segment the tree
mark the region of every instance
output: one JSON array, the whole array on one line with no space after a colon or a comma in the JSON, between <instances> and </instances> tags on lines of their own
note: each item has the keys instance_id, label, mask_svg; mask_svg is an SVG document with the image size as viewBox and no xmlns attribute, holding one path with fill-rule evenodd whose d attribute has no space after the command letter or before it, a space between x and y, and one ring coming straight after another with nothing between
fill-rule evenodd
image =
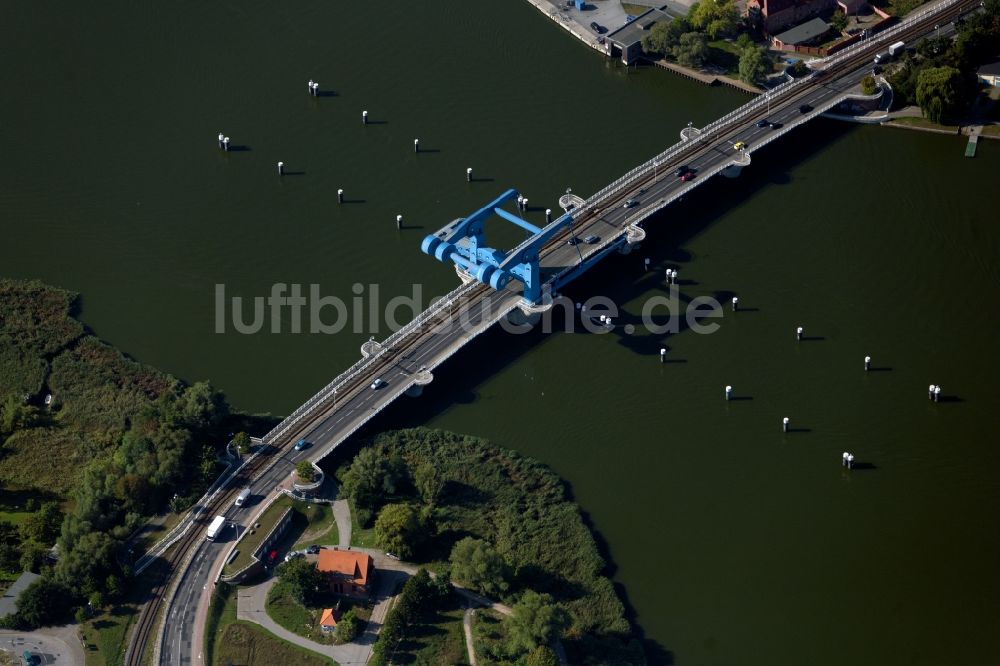
<instances>
[{"instance_id":1,"label":"tree","mask_svg":"<svg viewBox=\"0 0 1000 666\"><path fill-rule=\"evenodd\" d=\"M735 41L736 45L739 49L741 51L749 47L753 44L752 40L749 34L745 32L741 32L737 37Z\"/></svg>"},{"instance_id":2,"label":"tree","mask_svg":"<svg viewBox=\"0 0 1000 666\"><path fill-rule=\"evenodd\" d=\"M916 93L916 100L926 118L936 123L944 123L950 121L954 121L963 108L964 101L962 75L955 67L930 67L921 70L917 76Z\"/></svg>"},{"instance_id":3,"label":"tree","mask_svg":"<svg viewBox=\"0 0 1000 666\"><path fill-rule=\"evenodd\" d=\"M240 455L247 455L250 451L251 443L251 439L248 433L242 431L235 434L233 440L233 444Z\"/></svg>"},{"instance_id":4,"label":"tree","mask_svg":"<svg viewBox=\"0 0 1000 666\"><path fill-rule=\"evenodd\" d=\"M23 543L21 549L21 556L19 561L20 569L24 571L28 571L39 574L45 561L45 558L48 551L46 547L33 540L28 540Z\"/></svg>"},{"instance_id":5,"label":"tree","mask_svg":"<svg viewBox=\"0 0 1000 666\"><path fill-rule=\"evenodd\" d=\"M673 49L674 56L678 63L684 66L694 68L698 68L702 67L708 55L708 51L707 40L704 34L696 32L689 32L680 36L678 44Z\"/></svg>"},{"instance_id":6,"label":"tree","mask_svg":"<svg viewBox=\"0 0 1000 666\"><path fill-rule=\"evenodd\" d=\"M762 82L766 77L769 70L769 60L765 49L761 47L752 46L743 50L740 57L739 64L739 76L741 80L752 85Z\"/></svg>"},{"instance_id":7,"label":"tree","mask_svg":"<svg viewBox=\"0 0 1000 666\"><path fill-rule=\"evenodd\" d=\"M299 479L308 483L314 481L315 477L315 471L311 464L307 459L299 462L296 468L296 473Z\"/></svg>"},{"instance_id":8,"label":"tree","mask_svg":"<svg viewBox=\"0 0 1000 666\"><path fill-rule=\"evenodd\" d=\"M423 463L414 471L414 485L424 502L429 505L434 505L444 486L444 480L438 468L430 463Z\"/></svg>"},{"instance_id":9,"label":"tree","mask_svg":"<svg viewBox=\"0 0 1000 666\"><path fill-rule=\"evenodd\" d=\"M312 599L318 588L324 583L322 574L316 569L315 565L304 558L296 558L278 565L275 572L281 582L287 585L290 592L295 599L305 605Z\"/></svg>"},{"instance_id":10,"label":"tree","mask_svg":"<svg viewBox=\"0 0 1000 666\"><path fill-rule=\"evenodd\" d=\"M454 579L464 585L489 596L498 596L508 589L506 564L498 552L488 542L470 537L465 537L454 545L449 559L452 566L451 572Z\"/></svg>"},{"instance_id":11,"label":"tree","mask_svg":"<svg viewBox=\"0 0 1000 666\"><path fill-rule=\"evenodd\" d=\"M846 30L848 23L848 17L842 10L838 9L831 15L830 23L834 30L836 30L838 34L842 33Z\"/></svg>"},{"instance_id":12,"label":"tree","mask_svg":"<svg viewBox=\"0 0 1000 666\"><path fill-rule=\"evenodd\" d=\"M181 421L189 429L200 432L205 432L218 425L221 420L228 414L228 407L222 394L214 389L206 382L198 382L186 388L176 403Z\"/></svg>"},{"instance_id":13,"label":"tree","mask_svg":"<svg viewBox=\"0 0 1000 666\"><path fill-rule=\"evenodd\" d=\"M120 543L106 532L87 531L81 534L68 548L61 548L61 553L55 569L56 576L64 585L82 595L88 595L93 591L103 589L108 575L118 572L118 565L115 555Z\"/></svg>"},{"instance_id":14,"label":"tree","mask_svg":"<svg viewBox=\"0 0 1000 666\"><path fill-rule=\"evenodd\" d=\"M514 606L512 614L504 619L508 635L508 649L515 654L533 650L540 646L549 644L559 633L569 625L569 616L563 608L554 604L550 595L537 593L529 589Z\"/></svg>"},{"instance_id":15,"label":"tree","mask_svg":"<svg viewBox=\"0 0 1000 666\"><path fill-rule=\"evenodd\" d=\"M801 77L807 74L809 70L804 60L797 60L791 67L791 72L792 76L797 77Z\"/></svg>"},{"instance_id":16,"label":"tree","mask_svg":"<svg viewBox=\"0 0 1000 666\"><path fill-rule=\"evenodd\" d=\"M334 632L334 639L340 643L346 643L355 639L360 632L362 624L360 618L356 617L353 608L346 611L337 623Z\"/></svg>"},{"instance_id":17,"label":"tree","mask_svg":"<svg viewBox=\"0 0 1000 666\"><path fill-rule=\"evenodd\" d=\"M359 522L363 526L369 524L373 510L383 503L386 497L395 493L399 485L406 477L406 468L402 460L397 457L386 458L380 455L372 448L364 448L356 455L350 467L341 477L341 488L344 494L354 500Z\"/></svg>"},{"instance_id":18,"label":"tree","mask_svg":"<svg viewBox=\"0 0 1000 666\"><path fill-rule=\"evenodd\" d=\"M388 504L381 510L375 523L375 537L377 546L402 558L406 559L412 556L421 539L422 530L417 511L408 504Z\"/></svg>"},{"instance_id":19,"label":"tree","mask_svg":"<svg viewBox=\"0 0 1000 666\"><path fill-rule=\"evenodd\" d=\"M692 31L692 26L686 18L679 18L669 22L659 22L654 25L647 34L643 36L642 43L643 51L650 55L671 56L673 47L677 45L682 34Z\"/></svg>"},{"instance_id":20,"label":"tree","mask_svg":"<svg viewBox=\"0 0 1000 666\"><path fill-rule=\"evenodd\" d=\"M876 82L873 76L869 75L863 78L861 83L862 87L862 93L866 95L873 95L877 89Z\"/></svg>"},{"instance_id":21,"label":"tree","mask_svg":"<svg viewBox=\"0 0 1000 666\"><path fill-rule=\"evenodd\" d=\"M21 545L20 534L17 528L10 521L0 521L0 569L10 572L16 572L20 570Z\"/></svg>"},{"instance_id":22,"label":"tree","mask_svg":"<svg viewBox=\"0 0 1000 666\"><path fill-rule=\"evenodd\" d=\"M49 576L43 576L31 583L22 593L17 601L17 624L26 629L53 624L63 619L67 615L71 605L71 591L65 586Z\"/></svg>"},{"instance_id":23,"label":"tree","mask_svg":"<svg viewBox=\"0 0 1000 666\"><path fill-rule=\"evenodd\" d=\"M559 666L558 658L551 648L544 646L538 646L528 654L524 661L525 666Z\"/></svg>"},{"instance_id":24,"label":"tree","mask_svg":"<svg viewBox=\"0 0 1000 666\"><path fill-rule=\"evenodd\" d=\"M695 28L708 34L713 40L733 34L739 24L740 16L733 0L706 0L702 2L697 2L691 5L688 15L691 25Z\"/></svg>"},{"instance_id":25,"label":"tree","mask_svg":"<svg viewBox=\"0 0 1000 666\"><path fill-rule=\"evenodd\" d=\"M105 603L104 595L99 591L96 590L89 595L88 600L90 607L97 611L104 607Z\"/></svg>"}]
</instances>

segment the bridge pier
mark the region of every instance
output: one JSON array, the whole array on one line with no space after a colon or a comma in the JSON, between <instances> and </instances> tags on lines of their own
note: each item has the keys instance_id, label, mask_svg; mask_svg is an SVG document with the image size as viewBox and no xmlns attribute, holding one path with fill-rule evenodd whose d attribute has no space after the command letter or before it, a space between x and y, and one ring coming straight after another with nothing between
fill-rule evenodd
<instances>
[{"instance_id":1,"label":"bridge pier","mask_svg":"<svg viewBox=\"0 0 1000 666\"><path fill-rule=\"evenodd\" d=\"M689 122L689 125L681 130L680 135L681 139L685 141L692 140L698 138L701 134L703 130L693 127Z\"/></svg>"},{"instance_id":2,"label":"bridge pier","mask_svg":"<svg viewBox=\"0 0 1000 666\"><path fill-rule=\"evenodd\" d=\"M749 152L745 150L741 150L733 162L722 171L722 175L728 178L734 178L738 177L744 167L749 166L751 160Z\"/></svg>"},{"instance_id":3,"label":"bridge pier","mask_svg":"<svg viewBox=\"0 0 1000 666\"><path fill-rule=\"evenodd\" d=\"M414 382L404 393L409 397L418 397L422 394L424 386L430 384L433 380L433 374L425 368L422 368L414 377Z\"/></svg>"},{"instance_id":4,"label":"bridge pier","mask_svg":"<svg viewBox=\"0 0 1000 666\"><path fill-rule=\"evenodd\" d=\"M378 352L381 348L381 344L374 339L374 335L367 341L361 345L361 353L363 358L368 358Z\"/></svg>"}]
</instances>

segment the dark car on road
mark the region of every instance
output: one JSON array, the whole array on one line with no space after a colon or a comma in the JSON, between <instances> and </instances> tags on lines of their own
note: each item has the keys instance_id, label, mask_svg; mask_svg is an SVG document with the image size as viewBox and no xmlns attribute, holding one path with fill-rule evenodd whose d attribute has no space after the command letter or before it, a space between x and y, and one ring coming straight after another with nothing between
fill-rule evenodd
<instances>
[{"instance_id":1,"label":"dark car on road","mask_svg":"<svg viewBox=\"0 0 1000 666\"><path fill-rule=\"evenodd\" d=\"M567 245L574 246L580 244L580 240L577 236L573 236L567 240Z\"/></svg>"},{"instance_id":2,"label":"dark car on road","mask_svg":"<svg viewBox=\"0 0 1000 666\"><path fill-rule=\"evenodd\" d=\"M802 104L799 108L800 113L802 114L806 114L812 111L813 109L812 105L806 104Z\"/></svg>"},{"instance_id":3,"label":"dark car on road","mask_svg":"<svg viewBox=\"0 0 1000 666\"><path fill-rule=\"evenodd\" d=\"M591 22L590 26L596 33L601 34L605 33L607 29L595 21Z\"/></svg>"},{"instance_id":4,"label":"dark car on road","mask_svg":"<svg viewBox=\"0 0 1000 666\"><path fill-rule=\"evenodd\" d=\"M756 127L761 128L765 128L770 127L770 122L766 119L762 119L756 123Z\"/></svg>"},{"instance_id":5,"label":"dark car on road","mask_svg":"<svg viewBox=\"0 0 1000 666\"><path fill-rule=\"evenodd\" d=\"M591 244L595 244L600 240L598 236L594 235L588 235L584 240L586 243Z\"/></svg>"},{"instance_id":6,"label":"dark car on road","mask_svg":"<svg viewBox=\"0 0 1000 666\"><path fill-rule=\"evenodd\" d=\"M675 170L674 175L679 178L689 171L689 167L685 165L682 165Z\"/></svg>"}]
</instances>

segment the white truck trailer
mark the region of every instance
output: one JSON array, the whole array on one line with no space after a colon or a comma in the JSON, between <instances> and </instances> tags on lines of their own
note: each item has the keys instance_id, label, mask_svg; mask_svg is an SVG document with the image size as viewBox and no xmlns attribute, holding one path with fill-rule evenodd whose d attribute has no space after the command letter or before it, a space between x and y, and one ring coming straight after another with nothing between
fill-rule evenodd
<instances>
[{"instance_id":1,"label":"white truck trailer","mask_svg":"<svg viewBox=\"0 0 1000 666\"><path fill-rule=\"evenodd\" d=\"M226 521L225 517L220 515L215 517L210 524L205 535L207 540L214 540L224 527Z\"/></svg>"}]
</instances>

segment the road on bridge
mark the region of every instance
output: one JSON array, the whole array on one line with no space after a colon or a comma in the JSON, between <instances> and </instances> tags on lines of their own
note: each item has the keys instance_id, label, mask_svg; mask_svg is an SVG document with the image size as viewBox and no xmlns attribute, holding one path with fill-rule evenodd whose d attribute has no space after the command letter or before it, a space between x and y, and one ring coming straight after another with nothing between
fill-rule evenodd
<instances>
[{"instance_id":1,"label":"road on bridge","mask_svg":"<svg viewBox=\"0 0 1000 666\"><path fill-rule=\"evenodd\" d=\"M746 106L758 109L699 137L682 143L671 157L635 176L627 186L575 213L572 232L578 237L599 236L600 243L568 245L570 230L554 238L542 253L543 274L549 279L622 243L627 227L646 217L733 162L735 142L743 141L751 151L839 102L870 70L873 55L890 39L910 40L932 29L935 23L950 20L978 6L978 0L949 1L938 4L889 37L871 39L825 74L813 75L808 83L770 94L770 111L757 99ZM497 293L475 282L453 293L455 302L388 348L375 355L362 372L318 403L316 408L269 443L282 446L270 467L248 482L255 498L269 497L302 459L320 460L411 385L422 368L434 369L476 336L517 307L521 295L512 289ZM202 663L201 627L194 626L199 602L204 607L225 554L236 536L230 528L215 543L203 540L204 520L193 527L200 535L189 544L188 562L182 564L175 594L164 619L160 664ZM206 511L208 520L216 511L243 525L257 512L255 506L240 508L231 507L232 492ZM694 179L684 183L673 173L681 164L697 171ZM289 444L304 437L312 446L297 453ZM140 655L146 636L138 636L130 653ZM465 306L466 325L455 325L460 307ZM782 127L757 127L757 122L764 118ZM368 387L378 377L387 383L380 390ZM622 206L629 197L637 202L632 208Z\"/></svg>"}]
</instances>

